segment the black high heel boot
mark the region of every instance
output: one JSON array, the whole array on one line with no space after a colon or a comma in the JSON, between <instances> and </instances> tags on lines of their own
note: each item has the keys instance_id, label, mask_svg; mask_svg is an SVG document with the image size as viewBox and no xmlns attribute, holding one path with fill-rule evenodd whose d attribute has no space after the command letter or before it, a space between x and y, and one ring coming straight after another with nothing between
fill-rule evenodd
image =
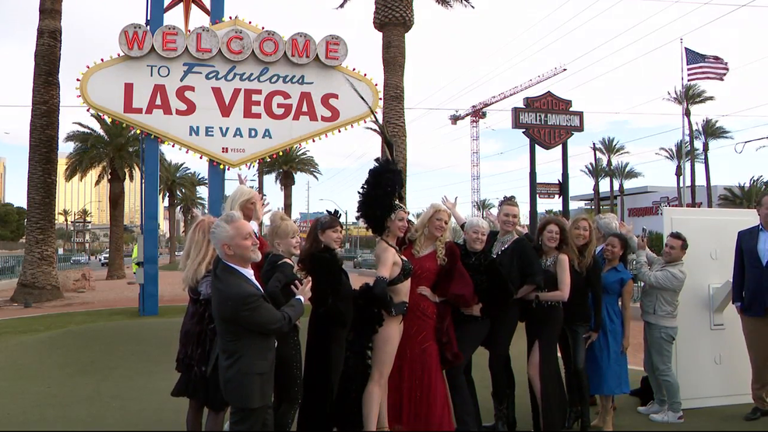
<instances>
[{"instance_id":1,"label":"black high heel boot","mask_svg":"<svg viewBox=\"0 0 768 432\"><path fill-rule=\"evenodd\" d=\"M507 431L507 397L501 397L493 393L492 392L492 397L494 409L494 422L492 423L482 424L482 431Z\"/></svg>"},{"instance_id":2,"label":"black high heel boot","mask_svg":"<svg viewBox=\"0 0 768 432\"><path fill-rule=\"evenodd\" d=\"M580 414L579 423L579 431L582 432L589 431L591 423L590 412L589 408L581 410Z\"/></svg>"},{"instance_id":3,"label":"black high heel boot","mask_svg":"<svg viewBox=\"0 0 768 432\"><path fill-rule=\"evenodd\" d=\"M581 416L581 410L577 408L570 408L568 411L564 428L566 430L572 430L575 424L580 420Z\"/></svg>"}]
</instances>

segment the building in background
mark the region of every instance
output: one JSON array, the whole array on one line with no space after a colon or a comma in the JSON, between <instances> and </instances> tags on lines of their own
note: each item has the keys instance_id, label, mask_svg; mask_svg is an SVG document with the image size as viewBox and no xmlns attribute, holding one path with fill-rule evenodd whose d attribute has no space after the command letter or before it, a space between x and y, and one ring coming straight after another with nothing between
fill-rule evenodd
<instances>
[{"instance_id":1,"label":"building in background","mask_svg":"<svg viewBox=\"0 0 768 432\"><path fill-rule=\"evenodd\" d=\"M90 221L93 226L109 226L109 183L105 180L96 186L96 180L98 176L98 171L91 172L81 180L78 176L68 182L65 180L66 158L68 153L60 152L58 157L57 172L56 211L56 219L57 225L64 225L64 219L59 213L64 209L69 209L72 214L71 221L80 209L85 208L89 210L91 214ZM134 181L126 180L125 185L125 201L124 224L138 229L141 219L141 195L140 174L137 168L134 173ZM158 216L164 215L163 204L161 201L158 208Z\"/></svg>"},{"instance_id":2,"label":"building in background","mask_svg":"<svg viewBox=\"0 0 768 432\"><path fill-rule=\"evenodd\" d=\"M5 203L7 199L6 196L6 158L0 156L0 203Z\"/></svg>"},{"instance_id":3,"label":"building in background","mask_svg":"<svg viewBox=\"0 0 768 432\"><path fill-rule=\"evenodd\" d=\"M661 207L681 207L678 202L677 191L675 187L659 186L641 186L626 189L624 199L626 209L621 209L621 202L618 192L615 193L616 214L620 216L623 212L625 224L632 226L635 234L639 234L644 226L652 231L663 232L663 220ZM696 191L697 203L693 204L690 201L690 187L685 188L686 207L706 207L706 186L697 186ZM725 188L734 186L712 185L713 206L717 208L718 196L725 193ZM570 200L583 202L593 208L594 193L572 196ZM607 212L609 205L609 191L604 191L602 186L600 199L603 212ZM572 211L571 216L577 216L577 211Z\"/></svg>"}]
</instances>

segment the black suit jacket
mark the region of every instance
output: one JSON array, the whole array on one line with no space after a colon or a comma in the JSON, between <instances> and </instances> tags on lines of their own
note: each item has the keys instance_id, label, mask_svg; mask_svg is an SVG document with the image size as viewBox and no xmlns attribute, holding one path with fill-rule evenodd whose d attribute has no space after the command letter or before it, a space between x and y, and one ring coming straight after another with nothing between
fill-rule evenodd
<instances>
[{"instance_id":1,"label":"black suit jacket","mask_svg":"<svg viewBox=\"0 0 768 432\"><path fill-rule=\"evenodd\" d=\"M757 248L758 244L759 225L739 232L737 238L734 259L734 266L732 282L732 303L741 303L742 313L747 316L756 317L766 316L768 309L768 266L760 260Z\"/></svg>"},{"instance_id":2,"label":"black suit jacket","mask_svg":"<svg viewBox=\"0 0 768 432\"><path fill-rule=\"evenodd\" d=\"M213 262L212 285L212 312L217 331L217 353L221 385L224 396L231 406L239 408L256 408L271 404L274 384L276 335L288 331L304 313L304 304L298 299L291 300L280 310L275 309L263 292L245 275L217 257Z\"/></svg>"}]
</instances>

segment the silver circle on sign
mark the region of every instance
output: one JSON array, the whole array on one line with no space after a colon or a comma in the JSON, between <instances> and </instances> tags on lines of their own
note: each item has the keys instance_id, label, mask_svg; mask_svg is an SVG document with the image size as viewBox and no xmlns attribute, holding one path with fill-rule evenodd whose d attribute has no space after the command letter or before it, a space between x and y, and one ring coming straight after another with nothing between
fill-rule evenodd
<instances>
[{"instance_id":1,"label":"silver circle on sign","mask_svg":"<svg viewBox=\"0 0 768 432\"><path fill-rule=\"evenodd\" d=\"M134 23L125 26L120 32L119 37L119 45L122 52L128 56L133 57L141 57L147 54L152 48L153 43L151 34L148 28L142 24Z\"/></svg>"},{"instance_id":2,"label":"silver circle on sign","mask_svg":"<svg viewBox=\"0 0 768 432\"><path fill-rule=\"evenodd\" d=\"M308 34L299 31L286 40L285 50L288 59L297 64L301 65L310 63L317 56L317 46L313 38Z\"/></svg>"},{"instance_id":3,"label":"silver circle on sign","mask_svg":"<svg viewBox=\"0 0 768 432\"><path fill-rule=\"evenodd\" d=\"M221 51L224 56L233 61L242 61L250 55L253 49L253 42L251 36L241 28L234 28L224 33L220 40Z\"/></svg>"},{"instance_id":4,"label":"silver circle on sign","mask_svg":"<svg viewBox=\"0 0 768 432\"><path fill-rule=\"evenodd\" d=\"M208 27L201 26L193 29L187 38L187 49L192 56L199 59L209 59L215 56L218 52L220 48L220 43L218 34L215 31Z\"/></svg>"},{"instance_id":5,"label":"silver circle on sign","mask_svg":"<svg viewBox=\"0 0 768 432\"><path fill-rule=\"evenodd\" d=\"M159 28L155 33L153 39L153 44L156 52L166 58L175 58L182 54L186 48L186 38L183 30L174 25L166 25Z\"/></svg>"},{"instance_id":6,"label":"silver circle on sign","mask_svg":"<svg viewBox=\"0 0 768 432\"><path fill-rule=\"evenodd\" d=\"M348 54L348 47L344 39L336 35L328 35L319 41L317 45L317 56L323 64L334 67L342 65Z\"/></svg>"},{"instance_id":7,"label":"silver circle on sign","mask_svg":"<svg viewBox=\"0 0 768 432\"><path fill-rule=\"evenodd\" d=\"M268 63L275 62L282 58L285 52L285 44L281 35L274 31L270 30L266 30L254 36L253 41L253 53L261 60Z\"/></svg>"}]
</instances>

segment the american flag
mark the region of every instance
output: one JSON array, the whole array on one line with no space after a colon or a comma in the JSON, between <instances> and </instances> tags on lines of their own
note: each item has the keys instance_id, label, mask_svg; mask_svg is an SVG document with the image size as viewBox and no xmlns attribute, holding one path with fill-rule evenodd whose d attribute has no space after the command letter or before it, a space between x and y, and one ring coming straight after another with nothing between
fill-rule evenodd
<instances>
[{"instance_id":1,"label":"american flag","mask_svg":"<svg viewBox=\"0 0 768 432\"><path fill-rule=\"evenodd\" d=\"M688 48L685 48L688 82L704 80L714 80L723 81L725 76L729 71L728 63L718 56L707 55L699 53Z\"/></svg>"}]
</instances>

